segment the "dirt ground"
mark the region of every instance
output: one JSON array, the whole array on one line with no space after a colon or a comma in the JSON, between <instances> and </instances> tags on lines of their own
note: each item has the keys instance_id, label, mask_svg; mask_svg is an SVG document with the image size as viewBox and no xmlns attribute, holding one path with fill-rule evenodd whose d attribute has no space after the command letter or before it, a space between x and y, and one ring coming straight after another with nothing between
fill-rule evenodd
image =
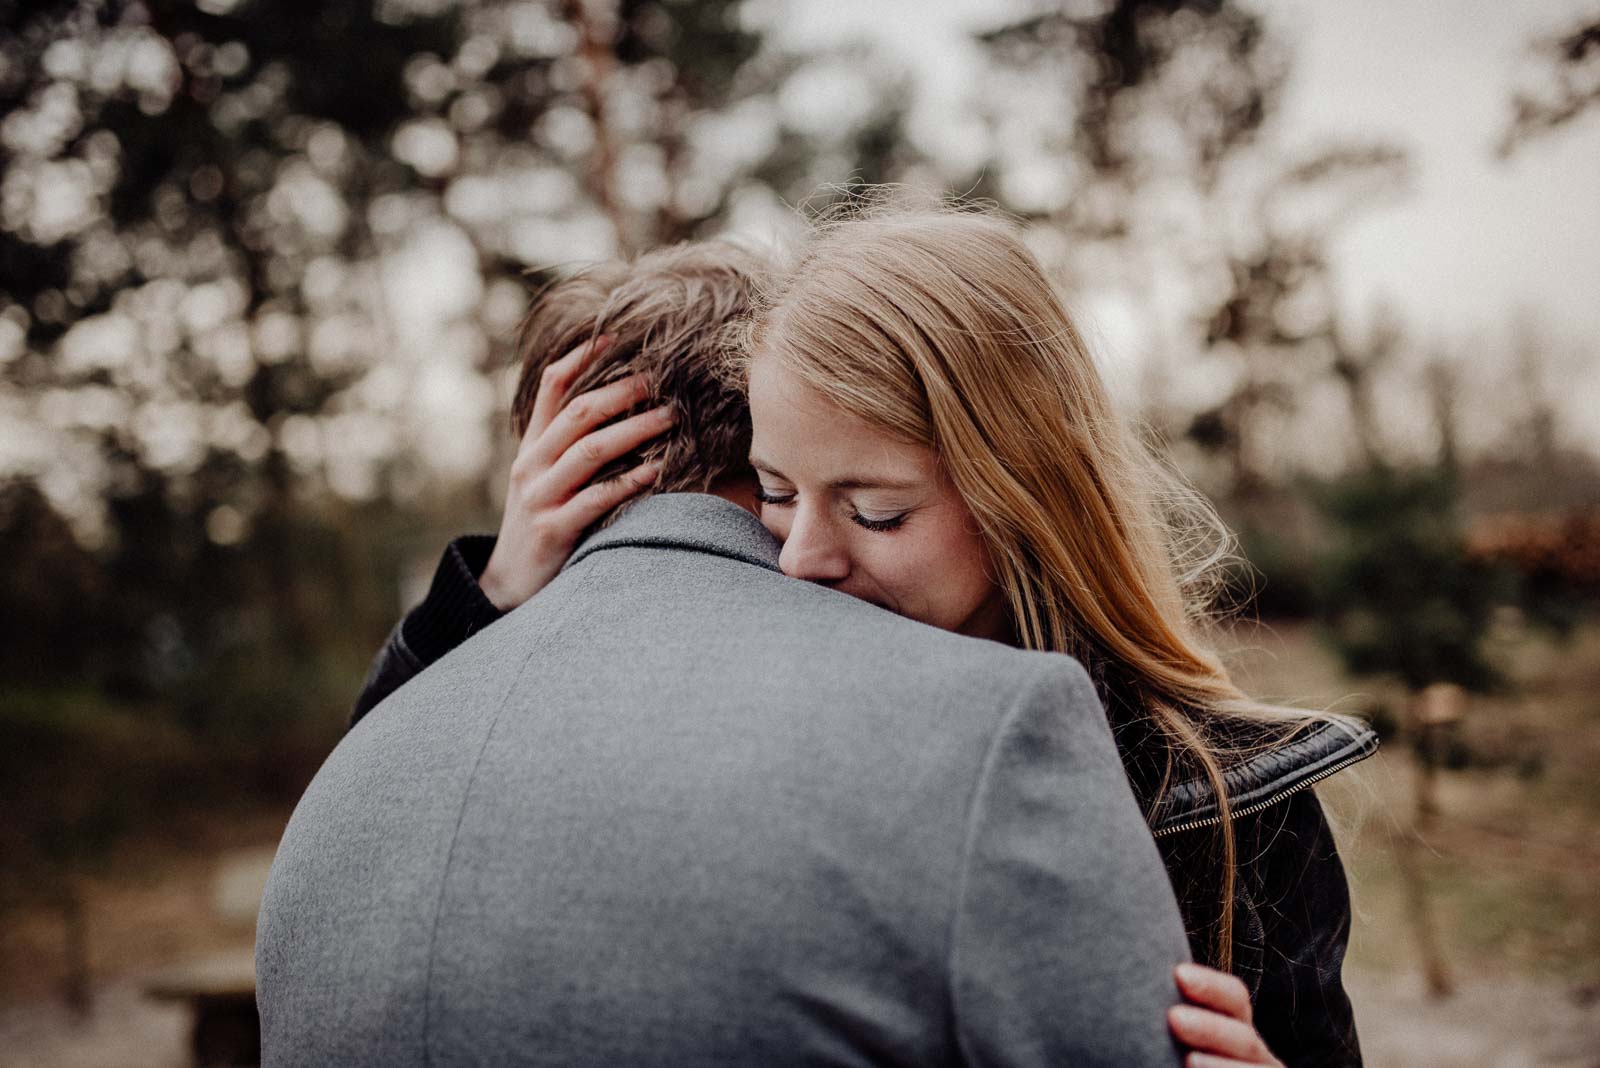
<instances>
[{"instance_id":1,"label":"dirt ground","mask_svg":"<svg viewBox=\"0 0 1600 1068\"><path fill-rule=\"evenodd\" d=\"M1375 1068L1595 1068L1600 1065L1600 998L1593 989L1518 978L1465 977L1452 997L1438 1002L1427 997L1419 974L1386 975L1350 968L1346 978L1356 1013L1366 1063Z\"/></svg>"},{"instance_id":2,"label":"dirt ground","mask_svg":"<svg viewBox=\"0 0 1600 1068\"><path fill-rule=\"evenodd\" d=\"M1425 999L1418 976L1388 978L1355 971L1349 977L1367 1062L1373 1068L1593 1068L1600 1063L1600 1007L1579 1004L1568 990L1526 981L1481 981L1467 984L1450 1000L1436 1004ZM184 1009L144 998L136 978L129 977L104 984L97 993L95 1014L85 1023L74 1022L57 1002L0 1009L0 1064L9 1068L183 1068L187 1065L188 1017Z\"/></svg>"},{"instance_id":3,"label":"dirt ground","mask_svg":"<svg viewBox=\"0 0 1600 1068\"><path fill-rule=\"evenodd\" d=\"M1600 1067L1600 991L1555 982L1503 977L1464 979L1454 996L1442 1002L1428 999L1418 973L1386 973L1354 968L1346 974L1368 1063L1373 1068L1591 1068ZM75 1020L58 998L33 996L0 1008L0 1065L4 1068L183 1068L188 1065L189 1015L185 1008L147 997L143 981L156 969L154 964L105 980L96 987L94 1010L88 1020ZM248 937L211 937L205 951L248 948ZM173 900L181 900L197 889L180 879L168 889Z\"/></svg>"},{"instance_id":4,"label":"dirt ground","mask_svg":"<svg viewBox=\"0 0 1600 1068\"><path fill-rule=\"evenodd\" d=\"M1376 1068L1600 1068L1600 766L1600 633L1597 627L1566 647L1540 645L1517 652L1521 684L1516 694L1473 702L1470 729L1491 746L1505 740L1541 754L1536 775L1521 765L1444 773L1440 791L1442 817L1417 849L1440 943L1456 991L1443 1001L1425 996L1414 929L1397 874L1396 843L1409 840L1412 763L1399 746L1326 784L1322 796L1338 823L1356 911L1347 976L1368 1063ZM164 968L222 953L249 953L253 892L287 813L276 812L223 826L183 848L149 842L125 850L101 877L84 882L95 996L91 1016L79 1021L63 1005L62 923L59 914L36 906L0 914L0 1068L176 1068L187 1063L187 1010L146 996L145 984ZM1319 704L1355 693L1382 699L1387 691L1346 681L1306 631L1282 628L1240 633L1234 659L1251 692Z\"/></svg>"}]
</instances>

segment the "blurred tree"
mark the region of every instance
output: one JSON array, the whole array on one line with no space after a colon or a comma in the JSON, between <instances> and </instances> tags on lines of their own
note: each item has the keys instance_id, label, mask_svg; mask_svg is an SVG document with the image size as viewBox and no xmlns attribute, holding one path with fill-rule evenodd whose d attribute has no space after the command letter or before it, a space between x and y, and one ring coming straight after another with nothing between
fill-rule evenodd
<instances>
[{"instance_id":1,"label":"blurred tree","mask_svg":"<svg viewBox=\"0 0 1600 1068\"><path fill-rule=\"evenodd\" d=\"M1264 491L1273 436L1309 382L1333 373L1360 399L1366 383L1345 373L1361 368L1337 324L1326 246L1353 213L1398 186L1406 171L1404 154L1383 144L1338 144L1284 162L1267 141L1289 67L1289 53L1259 12L1228 0L1119 0L1099 6L1052 4L981 36L999 68L987 102L997 154L979 187L1014 211L1066 236L1057 266L1076 289L1094 283L1121 261L1124 272L1159 278L1168 304L1174 291L1185 294L1195 330L1179 344L1202 348L1227 374L1231 384L1219 402L1186 413L1188 439L1224 459L1231 494L1249 500Z\"/></svg>"},{"instance_id":2,"label":"blurred tree","mask_svg":"<svg viewBox=\"0 0 1600 1068\"><path fill-rule=\"evenodd\" d=\"M1394 359L1401 347L1402 333L1398 317L1390 306L1378 307L1373 322L1364 335L1357 336L1335 320L1327 333L1332 356L1330 369L1345 391L1357 448L1356 465L1370 467L1382 462L1387 453L1382 426L1376 410L1377 377Z\"/></svg>"},{"instance_id":3,"label":"blurred tree","mask_svg":"<svg viewBox=\"0 0 1600 1068\"><path fill-rule=\"evenodd\" d=\"M1467 547L1469 556L1486 564L1501 566L1517 578L1518 590L1517 604L1527 619L1563 638L1571 637L1582 619L1594 616L1600 605L1600 509L1553 515L1503 515L1480 520L1470 528Z\"/></svg>"},{"instance_id":4,"label":"blurred tree","mask_svg":"<svg viewBox=\"0 0 1600 1068\"><path fill-rule=\"evenodd\" d=\"M231 648L268 647L296 662L360 606L328 601L317 589L341 589L334 557L308 559L294 541L325 522L330 496L408 500L445 489L433 465L454 457L442 478L478 474L503 433L489 430L490 378L506 363L508 337L525 303L525 272L694 235L724 211L739 180L764 162L760 148L735 166L706 131L747 90L737 82L760 41L740 27L734 0L531 1L337 0L286 6L248 0L104 0L13 9L0 32L1 265L0 414L37 439L14 475L39 486L104 565L106 656L126 683L166 689ZM447 326L419 322L408 307L432 270ZM749 85L771 92L776 82L758 72ZM385 620L354 628L378 639Z\"/></svg>"},{"instance_id":5,"label":"blurred tree","mask_svg":"<svg viewBox=\"0 0 1600 1068\"><path fill-rule=\"evenodd\" d=\"M1423 381L1430 414L1437 434L1439 463L1443 469L1451 471L1460 470L1460 401L1462 390L1461 365L1444 353L1436 351L1428 356L1423 367Z\"/></svg>"},{"instance_id":6,"label":"blurred tree","mask_svg":"<svg viewBox=\"0 0 1600 1068\"><path fill-rule=\"evenodd\" d=\"M362 370L346 267L368 253L363 224L371 197L408 181L385 151L387 137L409 109L402 73L411 56L450 41L454 17L416 17L354 4L306 4L295 19L275 5L215 3L47 4L32 10L0 44L5 58L5 234L51 264L37 285L14 288L5 314L26 325L26 346L3 368L6 386L53 403L41 420L95 465L59 504L94 524L117 595L108 604L135 645L120 647L127 668L146 661L163 643L201 661L219 636L214 613L245 588L271 606L272 639L292 658L310 649L313 625L300 602L289 539L295 524L297 479L291 438L334 413ZM362 41L363 63L341 62L352 39ZM213 551L249 540L250 554ZM46 458L40 481L60 485Z\"/></svg>"},{"instance_id":7,"label":"blurred tree","mask_svg":"<svg viewBox=\"0 0 1600 1068\"><path fill-rule=\"evenodd\" d=\"M295 797L340 727L364 662L394 619L395 599L371 597L374 570L392 585L427 513L453 505L452 529L474 508L453 487L481 475L504 431L488 420L531 272L702 233L777 144L759 137L728 147L750 95L776 92L781 66L745 75L761 41L740 27L735 0L64 0L0 6L0 536L13 564L1 586L0 752L7 753L3 852L38 859L83 958L74 879L125 826L230 796L272 801Z\"/></svg>"},{"instance_id":8,"label":"blurred tree","mask_svg":"<svg viewBox=\"0 0 1600 1068\"><path fill-rule=\"evenodd\" d=\"M0 634L0 674L13 685L40 684L67 674L90 674L104 637L97 632L97 619L82 617L79 607L102 599L105 577L94 557L76 542L69 527L32 482L12 481L0 485L0 553L9 563L0 575L0 605L5 606Z\"/></svg>"},{"instance_id":9,"label":"blurred tree","mask_svg":"<svg viewBox=\"0 0 1600 1068\"><path fill-rule=\"evenodd\" d=\"M1598 524L1579 514L1560 525L1517 520L1476 527L1470 538L1462 513L1462 473L1457 442L1460 363L1436 356L1422 368L1438 433L1438 460L1432 465L1399 467L1374 446L1364 464L1320 486L1314 496L1329 523L1332 542L1321 562L1317 602L1325 633L1351 673L1398 677L1410 694L1400 732L1415 760L1415 834L1400 840L1396 853L1430 991L1438 997L1449 993L1453 985L1435 936L1435 923L1418 856L1421 840L1438 817L1437 772L1447 761L1458 767L1478 759L1459 734L1469 695L1506 683L1486 651L1494 616L1505 607L1521 609L1521 618L1562 633L1569 632L1600 570L1593 535ZM1542 379L1541 352L1525 327L1518 377L1525 391L1531 477L1557 463L1554 431ZM1357 345L1341 342L1339 372L1348 385L1356 426L1363 425L1362 383L1394 350L1399 335L1380 319L1371 338Z\"/></svg>"},{"instance_id":10,"label":"blurred tree","mask_svg":"<svg viewBox=\"0 0 1600 1068\"><path fill-rule=\"evenodd\" d=\"M1349 670L1361 674L1392 674L1416 693L1438 682L1454 683L1470 690L1486 689L1498 679L1482 648L1493 608L1504 591L1502 578L1496 571L1468 558L1457 505L1458 493L1454 473L1440 469L1403 470L1379 465L1333 481L1319 491L1320 502L1338 538L1325 560L1320 601L1330 637Z\"/></svg>"},{"instance_id":11,"label":"blurred tree","mask_svg":"<svg viewBox=\"0 0 1600 1068\"><path fill-rule=\"evenodd\" d=\"M1392 316L1380 307L1372 325L1360 336L1339 319L1329 255L1331 241L1354 214L1400 187L1408 168L1403 153L1383 145L1339 145L1317 152L1283 169L1259 192L1251 224L1233 239L1228 285L1220 299L1202 312L1203 342L1211 358L1231 366L1233 384L1218 404L1197 414L1188 431L1192 440L1228 458L1230 492L1245 503L1264 492L1269 482L1267 445L1296 411L1296 402L1316 381L1331 377L1347 394L1357 460L1373 461L1383 450L1373 406L1373 376L1394 356L1400 337Z\"/></svg>"},{"instance_id":12,"label":"blurred tree","mask_svg":"<svg viewBox=\"0 0 1600 1068\"><path fill-rule=\"evenodd\" d=\"M1126 234L1136 226L1137 190L1177 179L1206 191L1217 187L1232 156L1256 139L1282 87L1287 70L1286 55L1257 14L1229 0L1117 0L1102 5L1042 4L1025 17L985 32L980 37L1004 74L990 101L990 119L1001 126L999 167L994 178L1000 200L1027 217L1043 218L1077 236ZM1028 93L1040 105L1025 112L1006 108L1016 93ZM1054 174L1035 172L1030 165L1054 165Z\"/></svg>"},{"instance_id":13,"label":"blurred tree","mask_svg":"<svg viewBox=\"0 0 1600 1068\"><path fill-rule=\"evenodd\" d=\"M1586 18L1574 22L1564 31L1543 37L1534 42L1533 50L1540 62L1540 86L1524 88L1515 93L1512 100L1513 115L1497 147L1498 154L1504 159L1532 139L1569 123L1588 110L1600 104L1600 19Z\"/></svg>"},{"instance_id":14,"label":"blurred tree","mask_svg":"<svg viewBox=\"0 0 1600 1068\"><path fill-rule=\"evenodd\" d=\"M1456 472L1443 468L1401 470L1379 463L1325 485L1319 499L1335 530L1334 545L1324 560L1319 601L1326 632L1349 672L1398 676L1411 694L1402 733L1416 760L1415 792L1417 833L1425 833L1438 813L1434 784L1447 734L1457 725L1463 709L1462 690L1484 690L1500 680L1484 649L1493 610L1504 594L1500 571L1467 554L1459 518ZM1434 919L1415 853L1417 843L1408 837L1396 851L1430 990L1436 997L1448 994L1453 986L1437 942Z\"/></svg>"}]
</instances>

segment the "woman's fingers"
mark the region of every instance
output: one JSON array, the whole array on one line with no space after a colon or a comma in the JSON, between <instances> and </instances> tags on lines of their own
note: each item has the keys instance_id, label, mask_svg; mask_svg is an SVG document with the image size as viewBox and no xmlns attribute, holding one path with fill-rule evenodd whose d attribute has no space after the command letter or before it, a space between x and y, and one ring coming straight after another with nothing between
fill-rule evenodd
<instances>
[{"instance_id":1,"label":"woman's fingers","mask_svg":"<svg viewBox=\"0 0 1600 1068\"><path fill-rule=\"evenodd\" d=\"M537 441L530 455L532 463L551 466L587 435L648 400L651 392L646 376L636 374L588 391L574 398L557 414Z\"/></svg>"},{"instance_id":2,"label":"woman's fingers","mask_svg":"<svg viewBox=\"0 0 1600 1068\"><path fill-rule=\"evenodd\" d=\"M636 415L588 434L573 444L551 466L548 477L549 491L555 500L562 500L580 490L599 470L668 430L676 420L670 408L663 406Z\"/></svg>"},{"instance_id":3,"label":"woman's fingers","mask_svg":"<svg viewBox=\"0 0 1600 1068\"><path fill-rule=\"evenodd\" d=\"M603 517L612 509L649 488L659 476L659 464L645 463L612 479L589 486L579 493L561 509L563 522L575 531L575 537Z\"/></svg>"},{"instance_id":4,"label":"woman's fingers","mask_svg":"<svg viewBox=\"0 0 1600 1068\"><path fill-rule=\"evenodd\" d=\"M1245 1023L1252 1022L1252 1011L1248 989L1242 980L1237 977L1215 969L1192 963L1178 965L1175 972L1180 991L1187 1000L1197 1005L1216 1010Z\"/></svg>"},{"instance_id":5,"label":"woman's fingers","mask_svg":"<svg viewBox=\"0 0 1600 1068\"><path fill-rule=\"evenodd\" d=\"M617 506L649 488L659 476L659 464L647 462L615 478L589 486L563 503L531 507L524 513L515 513L509 508L502 517L500 533L478 584L490 601L504 612L517 607L544 587L563 567L583 532Z\"/></svg>"},{"instance_id":6,"label":"woman's fingers","mask_svg":"<svg viewBox=\"0 0 1600 1068\"><path fill-rule=\"evenodd\" d=\"M548 365L542 373L527 431L524 436L524 442L538 438L562 409L574 383L589 362L607 349L613 340L607 335L599 335L580 345Z\"/></svg>"},{"instance_id":7,"label":"woman's fingers","mask_svg":"<svg viewBox=\"0 0 1600 1068\"><path fill-rule=\"evenodd\" d=\"M1255 1068L1255 1062L1243 1061L1232 1058L1194 1052L1187 1055L1185 1062L1185 1068Z\"/></svg>"},{"instance_id":8,"label":"woman's fingers","mask_svg":"<svg viewBox=\"0 0 1600 1068\"><path fill-rule=\"evenodd\" d=\"M1169 1027L1176 1038L1194 1051L1238 1060L1251 1065L1279 1065L1253 1026L1218 1012L1193 1006L1179 1005L1171 1008L1168 1013Z\"/></svg>"},{"instance_id":9,"label":"woman's fingers","mask_svg":"<svg viewBox=\"0 0 1600 1068\"><path fill-rule=\"evenodd\" d=\"M614 507L650 486L657 476L653 465L643 465L621 478L590 487L586 484L598 470L655 437L672 425L671 414L660 408L611 423L647 399L650 391L644 376L635 375L572 398L573 385L611 341L603 335L563 356L544 371L533 412L511 467L505 507L495 546L478 582L488 599L503 611L516 607L541 590L562 568L583 532Z\"/></svg>"}]
</instances>

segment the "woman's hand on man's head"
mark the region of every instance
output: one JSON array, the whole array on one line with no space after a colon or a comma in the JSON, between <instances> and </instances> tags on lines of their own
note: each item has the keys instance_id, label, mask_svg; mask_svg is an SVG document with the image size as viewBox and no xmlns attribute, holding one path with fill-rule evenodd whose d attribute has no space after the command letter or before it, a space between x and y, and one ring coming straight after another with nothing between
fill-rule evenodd
<instances>
[{"instance_id":1,"label":"woman's hand on man's head","mask_svg":"<svg viewBox=\"0 0 1600 1068\"><path fill-rule=\"evenodd\" d=\"M1189 1003L1169 1009L1169 1029L1188 1050L1184 1068L1242 1068L1246 1066L1267 1066L1283 1068L1282 1062L1273 1056L1254 1026L1248 989L1238 977L1197 964L1185 964L1177 966L1176 977L1180 991Z\"/></svg>"},{"instance_id":2,"label":"woman's hand on man's head","mask_svg":"<svg viewBox=\"0 0 1600 1068\"><path fill-rule=\"evenodd\" d=\"M619 505L646 490L660 474L654 464L644 463L613 479L589 484L596 472L668 430L675 421L669 408L662 406L611 422L650 398L650 384L640 375L631 376L584 393L568 403L571 387L590 360L604 351L610 340L603 335L563 356L545 369L529 423L511 467L505 507L495 548L478 582L486 597L503 612L519 606L552 580L570 556L583 532Z\"/></svg>"}]
</instances>

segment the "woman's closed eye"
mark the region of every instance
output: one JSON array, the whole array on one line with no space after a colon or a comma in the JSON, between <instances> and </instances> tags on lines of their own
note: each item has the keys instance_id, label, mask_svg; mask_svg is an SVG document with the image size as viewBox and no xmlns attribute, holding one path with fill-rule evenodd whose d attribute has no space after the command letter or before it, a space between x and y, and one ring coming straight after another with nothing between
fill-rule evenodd
<instances>
[{"instance_id":1,"label":"woman's closed eye","mask_svg":"<svg viewBox=\"0 0 1600 1068\"><path fill-rule=\"evenodd\" d=\"M886 532L891 531L903 525L909 513L904 512L884 517L876 517L852 510L850 517L852 521L865 529L876 532Z\"/></svg>"},{"instance_id":2,"label":"woman's closed eye","mask_svg":"<svg viewBox=\"0 0 1600 1068\"><path fill-rule=\"evenodd\" d=\"M756 500L763 505L780 506L793 504L795 493L781 494L772 492L758 485L754 494Z\"/></svg>"},{"instance_id":3,"label":"woman's closed eye","mask_svg":"<svg viewBox=\"0 0 1600 1068\"><path fill-rule=\"evenodd\" d=\"M909 512L881 514L872 514L859 511L852 507L848 518L864 529L875 532L888 532L898 528L904 524ZM784 493L772 491L758 485L754 494L755 498L760 504L770 507L785 507L793 504L796 496L794 492Z\"/></svg>"}]
</instances>

